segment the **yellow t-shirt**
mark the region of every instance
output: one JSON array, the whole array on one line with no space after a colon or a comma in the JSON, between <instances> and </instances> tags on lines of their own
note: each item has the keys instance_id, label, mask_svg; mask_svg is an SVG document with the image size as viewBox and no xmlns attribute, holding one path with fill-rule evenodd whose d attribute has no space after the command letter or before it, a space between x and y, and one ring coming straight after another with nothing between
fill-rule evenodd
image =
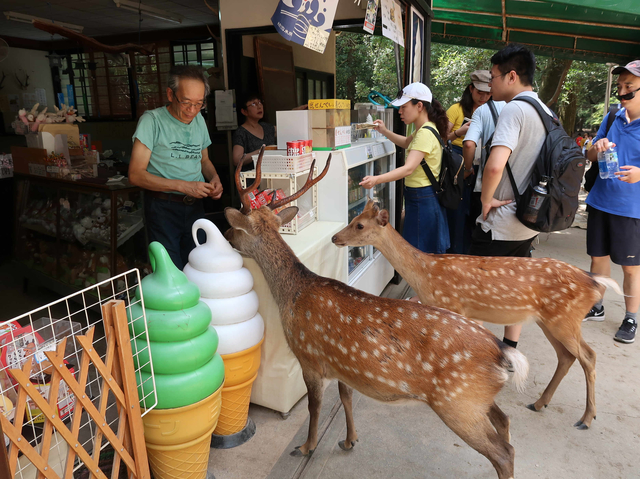
<instances>
[{"instance_id":1,"label":"yellow t-shirt","mask_svg":"<svg viewBox=\"0 0 640 479\"><path fill-rule=\"evenodd\" d=\"M455 131L461 127L464 120L464 115L462 107L460 103L456 103L447 110L447 116L449 120L453 125L452 132ZM463 147L463 142L464 136L452 140L452 145L455 145L461 148Z\"/></svg>"},{"instance_id":2,"label":"yellow t-shirt","mask_svg":"<svg viewBox=\"0 0 640 479\"><path fill-rule=\"evenodd\" d=\"M429 130L421 127L414 134L413 139L406 151L407 157L410 151L415 150L423 152L426 163L431 170L436 180L439 176L441 163L442 149L440 143L433 133ZM405 186L415 188L430 186L431 184L422 166L418 165L414 171L410 175L405 178ZM422 126L429 126L433 128L437 131L436 125L432 122L427 122Z\"/></svg>"}]
</instances>

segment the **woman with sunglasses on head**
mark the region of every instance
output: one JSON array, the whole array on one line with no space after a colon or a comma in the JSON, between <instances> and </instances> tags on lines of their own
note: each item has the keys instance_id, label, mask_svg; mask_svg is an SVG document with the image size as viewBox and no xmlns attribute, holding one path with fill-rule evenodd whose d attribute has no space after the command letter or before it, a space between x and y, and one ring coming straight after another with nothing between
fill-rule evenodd
<instances>
[{"instance_id":1,"label":"woman with sunglasses on head","mask_svg":"<svg viewBox=\"0 0 640 479\"><path fill-rule=\"evenodd\" d=\"M254 94L247 94L240 104L241 106L240 110L246 121L233 133L233 149L232 153L234 166L242 163L242 171L252 170L254 167L252 156L258 154L262 145L276 145L276 128L269 123L261 121L264 115L264 106L262 101L258 95Z\"/></svg>"},{"instance_id":2,"label":"woman with sunglasses on head","mask_svg":"<svg viewBox=\"0 0 640 479\"><path fill-rule=\"evenodd\" d=\"M423 159L435 178L439 177L442 152L441 144L434 132L446 139L448 118L440 103L432 98L432 93L426 85L416 82L405 87L391 105L398 106L401 119L407 125L413 125L415 132L406 137L392 132L386 128L382 120L375 120L376 129L396 145L406 149L405 164L391 171L381 175L364 177L359 184L368 190L378 184L405 179L404 197L405 209L403 236L410 244L424 252L442 254L449 248L449 236L445 208L441 206L433 188L421 164Z\"/></svg>"},{"instance_id":3,"label":"woman with sunglasses on head","mask_svg":"<svg viewBox=\"0 0 640 479\"><path fill-rule=\"evenodd\" d=\"M133 145L128 174L130 183L145 189L145 221L149 242L158 241L165 247L175 265L181 270L188 260L188 254L195 246L191 231L191 225L205 214L202 199L208 197L219 200L223 190L219 177L208 155L208 147L211 143L206 123L200 112L206 107L206 101L210 88L202 67L181 65L173 67L169 73L167 91L168 105L145 112L140 119L133 137Z\"/></svg>"}]
</instances>

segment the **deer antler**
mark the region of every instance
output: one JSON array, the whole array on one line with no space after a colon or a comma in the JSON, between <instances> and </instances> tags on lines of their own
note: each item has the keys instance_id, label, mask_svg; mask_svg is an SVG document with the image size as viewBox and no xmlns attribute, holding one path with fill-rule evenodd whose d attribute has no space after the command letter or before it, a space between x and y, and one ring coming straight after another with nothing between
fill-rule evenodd
<instances>
[{"instance_id":1,"label":"deer antler","mask_svg":"<svg viewBox=\"0 0 640 479\"><path fill-rule=\"evenodd\" d=\"M29 76L25 71L25 76L24 85L23 83L19 78L17 73L18 72L14 73L16 79L20 85L20 86L22 90L26 90L29 85Z\"/></svg>"},{"instance_id":2,"label":"deer antler","mask_svg":"<svg viewBox=\"0 0 640 479\"><path fill-rule=\"evenodd\" d=\"M241 187L240 174L242 167L242 162L239 162L236 168L235 175L235 179L236 187L240 196L242 207L240 211L244 214L248 214L251 210L250 203L248 196L250 192L260 185L261 177L261 163L264 155L265 145L262 145L256 166L256 176L254 181L251 185L244 189Z\"/></svg>"},{"instance_id":3,"label":"deer antler","mask_svg":"<svg viewBox=\"0 0 640 479\"><path fill-rule=\"evenodd\" d=\"M279 208L299 198L326 175L331 161L331 154L329 154L325 167L320 175L314 179L312 178L315 165L315 159L314 159L310 168L310 172L306 182L302 189L288 197L275 201L275 193L272 197L272 199L268 206L272 210Z\"/></svg>"},{"instance_id":4,"label":"deer antler","mask_svg":"<svg viewBox=\"0 0 640 479\"><path fill-rule=\"evenodd\" d=\"M0 89L4 88L3 87L3 84L6 78L6 75L4 71L2 73L2 78L0 80Z\"/></svg>"}]
</instances>

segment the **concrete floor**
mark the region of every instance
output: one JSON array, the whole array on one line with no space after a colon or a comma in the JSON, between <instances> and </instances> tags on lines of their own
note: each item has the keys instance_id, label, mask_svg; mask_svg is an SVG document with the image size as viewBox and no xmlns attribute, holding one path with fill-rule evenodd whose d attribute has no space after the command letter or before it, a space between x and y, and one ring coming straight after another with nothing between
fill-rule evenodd
<instances>
[{"instance_id":1,"label":"concrete floor","mask_svg":"<svg viewBox=\"0 0 640 479\"><path fill-rule=\"evenodd\" d=\"M512 443L516 452L516 477L520 479L546 478L593 479L640 478L640 471L636 463L640 446L640 342L628 346L611 340L624 316L624 300L609 289L605 296L606 320L600 323L588 322L583 324L583 336L597 353L597 378L596 389L597 419L588 431L578 430L571 426L580 419L585 407L586 388L582 369L575 363L561 384L548 408L538 413L526 409L524 405L534 402L545 388L555 368L556 358L554 351L536 324L525 325L518 348L529 358L530 370L527 390L520 395L509 383L498 396L497 403L511 418ZM331 382L325 392L318 448L310 459L290 457L289 452L306 440L308 417L306 396L294 407L289 418L284 421L280 414L258 406L251 406L249 414L257 426L256 435L244 445L228 450L211 450L209 471L218 479L361 478L496 478L496 473L490 463L451 432L429 408L419 403L407 403L397 406L379 403L357 393L354 398L354 416L360 440L352 452L345 453L336 444L346 436L344 413L340 404L336 382ZM541 235L533 256L557 258L588 270L589 259L585 251L585 229L572 228L563 232ZM406 285L386 289L387 296L403 297ZM621 268L613 266L611 275L622 285ZM502 337L502 326L487 325L497 336Z\"/></svg>"}]
</instances>

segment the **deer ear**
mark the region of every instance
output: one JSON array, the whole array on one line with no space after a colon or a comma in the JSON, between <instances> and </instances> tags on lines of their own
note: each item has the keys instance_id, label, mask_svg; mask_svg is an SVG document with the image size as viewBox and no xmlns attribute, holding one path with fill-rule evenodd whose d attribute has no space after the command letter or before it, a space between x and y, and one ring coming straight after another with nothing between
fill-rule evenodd
<instances>
[{"instance_id":1,"label":"deer ear","mask_svg":"<svg viewBox=\"0 0 640 479\"><path fill-rule=\"evenodd\" d=\"M249 221L247 217L242 213L239 210L229 207L224 210L225 217L232 228L236 229L240 229L245 231L249 231Z\"/></svg>"},{"instance_id":2,"label":"deer ear","mask_svg":"<svg viewBox=\"0 0 640 479\"><path fill-rule=\"evenodd\" d=\"M389 220L389 214L387 210L381 210L378 214L377 220L379 225L381 226L385 226L388 224Z\"/></svg>"},{"instance_id":3,"label":"deer ear","mask_svg":"<svg viewBox=\"0 0 640 479\"><path fill-rule=\"evenodd\" d=\"M280 219L281 220L281 224L284 225L290 222L297 215L298 211L298 207L294 206L293 206L286 208L278 213L277 215Z\"/></svg>"}]
</instances>

